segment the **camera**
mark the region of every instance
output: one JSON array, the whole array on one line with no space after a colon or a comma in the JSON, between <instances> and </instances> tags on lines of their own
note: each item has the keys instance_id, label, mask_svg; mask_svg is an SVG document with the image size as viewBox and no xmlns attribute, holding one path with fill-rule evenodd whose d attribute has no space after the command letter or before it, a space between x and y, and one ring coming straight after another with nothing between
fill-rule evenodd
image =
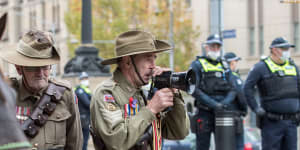
<instances>
[{"instance_id":1,"label":"camera","mask_svg":"<svg viewBox=\"0 0 300 150\"><path fill-rule=\"evenodd\" d=\"M197 77L195 73L192 69L187 70L189 71L183 72L178 72L166 71L159 75L154 77L152 83L154 88L160 89L165 88L174 88L182 90L188 93L189 94L193 94L197 85L195 84L199 83L197 81Z\"/></svg>"}]
</instances>

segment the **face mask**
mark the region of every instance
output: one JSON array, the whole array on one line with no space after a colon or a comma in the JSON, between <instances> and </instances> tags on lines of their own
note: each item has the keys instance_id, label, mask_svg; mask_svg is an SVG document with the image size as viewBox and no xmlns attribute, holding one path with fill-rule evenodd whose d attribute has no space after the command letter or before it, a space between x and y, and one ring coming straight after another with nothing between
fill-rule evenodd
<instances>
[{"instance_id":1,"label":"face mask","mask_svg":"<svg viewBox=\"0 0 300 150\"><path fill-rule=\"evenodd\" d=\"M220 51L215 52L213 51L208 51L207 56L213 60L217 60L218 57L220 57Z\"/></svg>"},{"instance_id":2,"label":"face mask","mask_svg":"<svg viewBox=\"0 0 300 150\"><path fill-rule=\"evenodd\" d=\"M290 57L290 51L282 51L282 56L279 58L283 61L287 61Z\"/></svg>"},{"instance_id":3,"label":"face mask","mask_svg":"<svg viewBox=\"0 0 300 150\"><path fill-rule=\"evenodd\" d=\"M79 83L81 83L81 85L88 87L89 85L89 80L83 80Z\"/></svg>"}]
</instances>

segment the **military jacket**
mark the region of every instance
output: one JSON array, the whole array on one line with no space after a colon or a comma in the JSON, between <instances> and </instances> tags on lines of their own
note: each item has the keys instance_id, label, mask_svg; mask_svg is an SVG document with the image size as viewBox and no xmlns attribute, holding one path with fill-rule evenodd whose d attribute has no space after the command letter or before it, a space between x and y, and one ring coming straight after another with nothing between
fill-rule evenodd
<instances>
[{"instance_id":1,"label":"military jacket","mask_svg":"<svg viewBox=\"0 0 300 150\"><path fill-rule=\"evenodd\" d=\"M96 134L101 137L104 142L107 149L112 150L125 150L129 149L135 145L139 139L144 133L146 129L153 121L157 119L155 115L146 107L141 89L133 87L126 79L118 68L111 79L105 81L98 85L93 94L91 104L91 125L95 131ZM169 139L183 139L189 132L189 120L186 113L183 100L177 97L174 97L174 105L171 111L165 114L161 113L162 121L161 125L162 129L162 137ZM137 100L136 110L128 109L128 105L131 99ZM151 149L149 145L147 149Z\"/></svg>"},{"instance_id":2,"label":"military jacket","mask_svg":"<svg viewBox=\"0 0 300 150\"><path fill-rule=\"evenodd\" d=\"M48 120L45 125L40 128L38 134L33 138L28 137L29 140L33 147L32 149L43 150L50 149L61 148L65 150L82 150L82 133L79 114L78 107L75 101L75 97L70 85L64 81L60 81L52 79L48 81L57 85L66 87L66 88L60 101L56 104L56 108L54 112L49 116ZM27 91L25 87L22 83L22 78L16 82L18 83L13 85L18 93L16 104L16 116L21 125L26 120L36 107L43 93L46 89L41 90L40 92L35 95L33 95Z\"/></svg>"}]
</instances>

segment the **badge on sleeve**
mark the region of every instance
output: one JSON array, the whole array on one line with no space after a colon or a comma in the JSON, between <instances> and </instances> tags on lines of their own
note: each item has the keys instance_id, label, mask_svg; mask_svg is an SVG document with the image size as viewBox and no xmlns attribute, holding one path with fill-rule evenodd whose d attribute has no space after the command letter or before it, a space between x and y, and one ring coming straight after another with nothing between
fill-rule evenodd
<instances>
[{"instance_id":1,"label":"badge on sleeve","mask_svg":"<svg viewBox=\"0 0 300 150\"><path fill-rule=\"evenodd\" d=\"M107 104L107 109L110 111L115 111L116 110L116 106L114 104L110 103Z\"/></svg>"},{"instance_id":2,"label":"badge on sleeve","mask_svg":"<svg viewBox=\"0 0 300 150\"><path fill-rule=\"evenodd\" d=\"M105 94L104 97L104 101L107 102L115 102L114 97L110 94Z\"/></svg>"}]
</instances>

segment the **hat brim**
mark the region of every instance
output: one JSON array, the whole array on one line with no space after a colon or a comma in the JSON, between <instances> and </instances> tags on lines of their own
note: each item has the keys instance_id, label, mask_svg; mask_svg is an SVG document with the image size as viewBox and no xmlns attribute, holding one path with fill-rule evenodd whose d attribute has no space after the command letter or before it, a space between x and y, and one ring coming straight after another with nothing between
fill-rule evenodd
<instances>
[{"instance_id":1,"label":"hat brim","mask_svg":"<svg viewBox=\"0 0 300 150\"><path fill-rule=\"evenodd\" d=\"M289 44L280 44L276 45L270 46L270 48L291 48L289 47L294 48L295 48L295 45Z\"/></svg>"},{"instance_id":2,"label":"hat brim","mask_svg":"<svg viewBox=\"0 0 300 150\"><path fill-rule=\"evenodd\" d=\"M218 40L210 40L204 43L209 44L218 44L222 46L222 42Z\"/></svg>"},{"instance_id":3,"label":"hat brim","mask_svg":"<svg viewBox=\"0 0 300 150\"><path fill-rule=\"evenodd\" d=\"M60 60L59 55L55 55L51 58L33 58L25 56L21 54L16 51L17 46L11 46L7 48L8 52L1 54L0 57L4 59L6 61L12 64L23 66L30 66L34 67L43 66L49 65L58 64Z\"/></svg>"},{"instance_id":4,"label":"hat brim","mask_svg":"<svg viewBox=\"0 0 300 150\"><path fill-rule=\"evenodd\" d=\"M161 40L155 40L155 44L156 50L149 51L149 50L140 51L123 55L108 59L102 61L101 64L104 65L116 64L118 60L119 59L125 56L129 56L134 55L148 53L157 53L170 50L173 48L166 42Z\"/></svg>"},{"instance_id":5,"label":"hat brim","mask_svg":"<svg viewBox=\"0 0 300 150\"><path fill-rule=\"evenodd\" d=\"M238 61L242 59L239 57L233 57L235 58L230 58L226 60L229 62L234 61Z\"/></svg>"}]
</instances>

